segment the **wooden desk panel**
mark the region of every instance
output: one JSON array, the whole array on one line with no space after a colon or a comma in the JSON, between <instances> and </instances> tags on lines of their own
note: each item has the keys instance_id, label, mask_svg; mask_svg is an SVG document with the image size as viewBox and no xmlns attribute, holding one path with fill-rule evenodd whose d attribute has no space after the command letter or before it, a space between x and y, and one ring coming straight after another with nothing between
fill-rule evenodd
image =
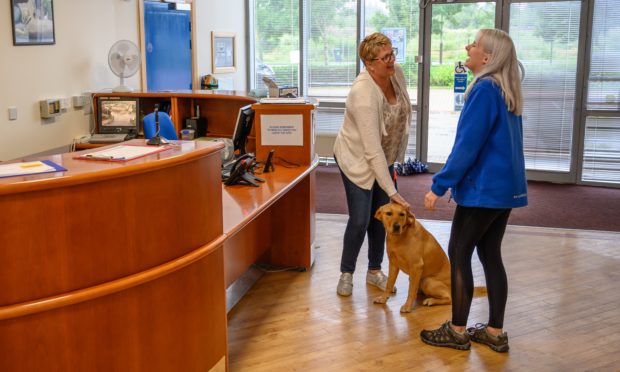
<instances>
[{"instance_id":1,"label":"wooden desk panel","mask_svg":"<svg viewBox=\"0 0 620 372\"><path fill-rule=\"evenodd\" d=\"M255 135L256 153L257 160L265 162L271 150L275 150L275 163L281 163L279 159L294 164L307 165L311 164L315 157L314 140L315 133L314 122L314 104L255 104L251 107L255 110L255 119L253 131ZM264 125L265 118L272 116L279 116L286 115L297 116L301 118L303 127L302 130L303 144L299 146L279 145L268 145L264 143L261 129Z\"/></svg>"},{"instance_id":2,"label":"wooden desk panel","mask_svg":"<svg viewBox=\"0 0 620 372\"><path fill-rule=\"evenodd\" d=\"M220 157L218 144L187 142L170 150L124 163L76 160L69 154L47 157L70 169L66 172L0 179L0 242L0 288L0 370L15 371L50 370L64 371L107 370L154 371L163 370L207 370L226 358L226 314L222 241L221 184L219 178Z\"/></svg>"},{"instance_id":3,"label":"wooden desk panel","mask_svg":"<svg viewBox=\"0 0 620 372\"><path fill-rule=\"evenodd\" d=\"M206 90L180 91L170 92L157 92L97 93L93 95L93 108L94 116L98 121L97 106L96 102L99 97L140 97L140 111L147 114L153 111L154 104L163 101L170 101L170 115L178 135L183 126L184 119L196 116L195 108L196 104L200 105L200 116L207 119L208 129L207 136L216 137L231 137L233 133L239 108L257 102L254 98L246 96L244 92L218 90L212 91Z\"/></svg>"},{"instance_id":4,"label":"wooden desk panel","mask_svg":"<svg viewBox=\"0 0 620 372\"><path fill-rule=\"evenodd\" d=\"M275 172L258 175L267 181L258 187L236 185L223 187L224 234L228 235L224 245L225 279L227 288L256 261L280 266L310 269L312 262L312 245L314 241L315 204L314 200L315 178L314 171L319 162L316 158L312 164L295 168L287 168L277 165Z\"/></svg>"}]
</instances>

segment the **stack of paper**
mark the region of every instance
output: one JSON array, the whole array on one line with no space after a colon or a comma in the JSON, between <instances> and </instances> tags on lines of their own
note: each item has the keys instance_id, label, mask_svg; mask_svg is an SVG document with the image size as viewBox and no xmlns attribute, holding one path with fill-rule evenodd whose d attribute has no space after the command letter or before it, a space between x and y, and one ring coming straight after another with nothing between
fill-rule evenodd
<instances>
[{"instance_id":1,"label":"stack of paper","mask_svg":"<svg viewBox=\"0 0 620 372\"><path fill-rule=\"evenodd\" d=\"M25 162L6 164L0 165L0 177L22 176L60 171L67 171L64 167L58 165L51 161L46 160L44 161L39 161Z\"/></svg>"}]
</instances>

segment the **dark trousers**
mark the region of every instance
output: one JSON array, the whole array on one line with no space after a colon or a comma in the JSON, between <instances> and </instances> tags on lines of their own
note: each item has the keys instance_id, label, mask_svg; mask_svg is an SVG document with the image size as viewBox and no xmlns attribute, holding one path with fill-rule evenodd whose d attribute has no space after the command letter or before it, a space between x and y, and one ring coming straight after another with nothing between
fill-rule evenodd
<instances>
[{"instance_id":1,"label":"dark trousers","mask_svg":"<svg viewBox=\"0 0 620 372\"><path fill-rule=\"evenodd\" d=\"M452 323L457 326L466 326L472 300L474 287L471 261L474 250L477 246L477 253L484 270L488 295L489 307L489 318L488 325L495 328L503 328L504 315L507 299L507 278L501 255L501 245L511 209L499 209L457 206L453 220L448 250L451 266Z\"/></svg>"},{"instance_id":2,"label":"dark trousers","mask_svg":"<svg viewBox=\"0 0 620 372\"><path fill-rule=\"evenodd\" d=\"M371 190L366 190L359 187L349 180L340 169L346 195L349 214L349 217L345 231L343 245L343 249L340 268L341 272L354 273L358 256L366 234L368 237L368 270L381 269L381 265L383 260L385 247L385 231L382 222L374 218L374 214L379 207L389 202L390 198L386 194L375 181ZM394 177L393 164L389 169L390 174Z\"/></svg>"}]
</instances>

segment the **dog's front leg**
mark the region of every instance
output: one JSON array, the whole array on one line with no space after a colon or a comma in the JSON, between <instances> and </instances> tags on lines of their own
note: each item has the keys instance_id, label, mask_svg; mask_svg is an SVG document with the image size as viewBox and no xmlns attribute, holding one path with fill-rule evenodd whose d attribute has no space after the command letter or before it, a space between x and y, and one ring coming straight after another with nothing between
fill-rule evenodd
<instances>
[{"instance_id":1,"label":"dog's front leg","mask_svg":"<svg viewBox=\"0 0 620 372\"><path fill-rule=\"evenodd\" d=\"M408 296L405 304L401 306L400 313L407 313L411 312L414 302L417 296L423 268L422 264L413 266L410 271Z\"/></svg>"},{"instance_id":2,"label":"dog's front leg","mask_svg":"<svg viewBox=\"0 0 620 372\"><path fill-rule=\"evenodd\" d=\"M390 260L388 276L385 292L380 296L376 297L373 302L377 304L382 304L386 303L388 298L392 295L394 291L393 291L396 280L399 273L399 269L397 264L393 263L394 259Z\"/></svg>"}]
</instances>

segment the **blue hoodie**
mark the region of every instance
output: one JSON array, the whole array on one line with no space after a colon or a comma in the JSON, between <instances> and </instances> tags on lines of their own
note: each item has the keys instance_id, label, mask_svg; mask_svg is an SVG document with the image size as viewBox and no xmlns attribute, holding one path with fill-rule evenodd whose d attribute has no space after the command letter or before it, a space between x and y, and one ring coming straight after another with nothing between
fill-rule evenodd
<instances>
[{"instance_id":1,"label":"blue hoodie","mask_svg":"<svg viewBox=\"0 0 620 372\"><path fill-rule=\"evenodd\" d=\"M470 207L501 208L512 208L526 206L528 202L527 195L527 186L523 148L523 139L522 118L508 111L499 86L495 84L491 78L484 78L478 80L472 88L459 119L454 146L443 168L433 178L432 192L439 196L443 196L449 188L452 188L452 195L458 205Z\"/></svg>"}]
</instances>

